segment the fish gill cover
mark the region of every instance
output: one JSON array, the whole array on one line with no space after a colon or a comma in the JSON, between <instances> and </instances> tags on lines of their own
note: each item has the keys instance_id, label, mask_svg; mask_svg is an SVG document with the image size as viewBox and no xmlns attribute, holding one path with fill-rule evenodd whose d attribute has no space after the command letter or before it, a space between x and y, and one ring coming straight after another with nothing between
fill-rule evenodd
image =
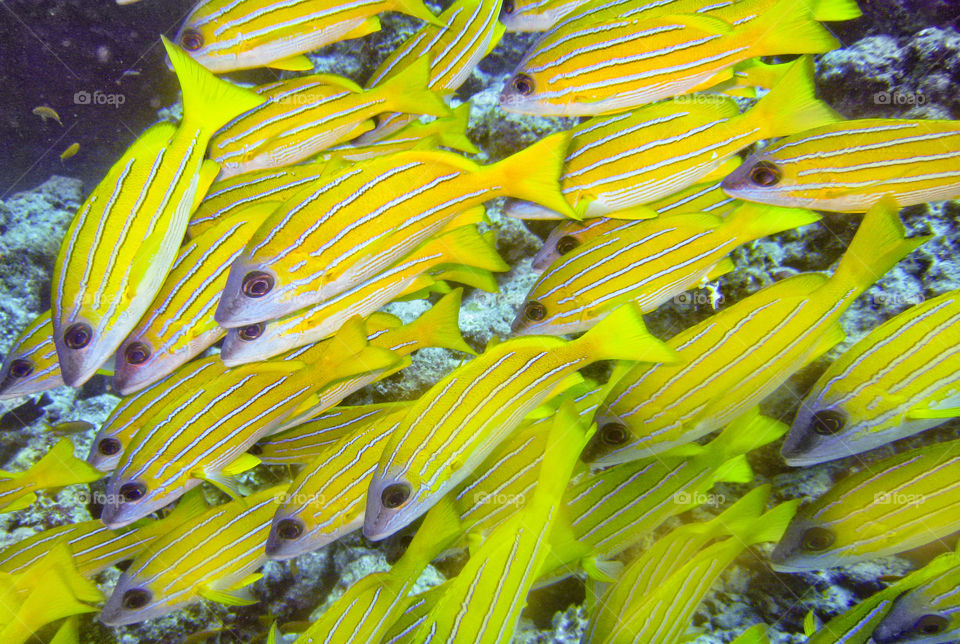
<instances>
[{"instance_id":1,"label":"fish gill cover","mask_svg":"<svg viewBox=\"0 0 960 644\"><path fill-rule=\"evenodd\" d=\"M767 642L960 642L957 555L960 401L960 171L960 6L949 0L741 0L724 4L699 0L458 0L440 6L415 0L124 1L39 0L0 7L3 167L0 180L0 641L101 642Z\"/></svg>"}]
</instances>

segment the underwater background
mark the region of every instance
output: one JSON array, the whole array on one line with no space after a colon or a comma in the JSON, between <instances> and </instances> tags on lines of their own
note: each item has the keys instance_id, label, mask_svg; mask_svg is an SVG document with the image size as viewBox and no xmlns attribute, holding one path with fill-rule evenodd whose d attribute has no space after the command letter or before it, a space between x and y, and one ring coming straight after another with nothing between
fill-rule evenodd
<instances>
[{"instance_id":1,"label":"underwater background","mask_svg":"<svg viewBox=\"0 0 960 644\"><path fill-rule=\"evenodd\" d=\"M101 0L7 0L0 3L0 159L0 354L6 355L22 330L49 306L58 248L77 210L114 163L144 130L159 120L178 122L182 113L176 76L168 69L160 34L173 38L195 3L178 0L147 0L124 6ZM858 0L862 17L826 25L842 46L816 56L816 95L846 118L960 119L960 4L954 0ZM364 576L389 570L410 542L410 528L375 544L355 532L315 552L284 561L267 561L251 591L257 603L239 607L203 600L159 618L125 626L106 626L90 611L78 620L80 642L263 642L272 624L279 624L289 642ZM694 610L687 642L731 642L751 626L764 623L770 642L809 642L804 623L811 611L822 624L956 545L955 534L917 550L834 568L792 573L773 571L767 563L772 544L757 545L737 557ZM760 405L763 415L790 424L806 392L842 352L886 320L947 291L960 289L960 201L940 201L904 207L899 214L910 236L935 236L870 287L841 317L846 339L800 370ZM663 340L772 283L799 272L832 271L856 232L861 216L823 211L821 221L747 243L730 252L736 269L645 314L647 327ZM0 402L0 468L12 472L28 469L67 431L81 459L91 450L97 430L118 404L107 375L97 374L77 388L64 386ZM960 421L947 419L939 427L856 456L795 468L783 463L779 440L748 453L752 483L718 482L697 508L672 518L638 541L644 547L680 524L708 520L759 485L770 484L772 503L820 498L839 478L903 451L956 439ZM470 102L468 137L480 151L473 159L491 164L578 122L578 118L525 115L503 111L497 99L538 33L507 33L450 99L453 105ZM496 231L496 249L510 269L496 274L498 293L466 288L458 322L466 343L480 353L493 337L510 338L511 326L539 275L531 265L556 221L525 221L505 215L503 198L487 203L488 228ZM582 642L593 583L575 576L531 592L513 642ZM100 508L90 500L106 488L104 480L42 493L30 507L0 514L0 548L12 547L41 530L97 518ZM362 38L339 42L309 53L315 72L342 75L362 85L383 60L422 24L411 16L381 14L382 30ZM465 360L464 353L431 346L415 352L408 367L349 396L343 403L354 405L416 400ZM468 557L461 551L433 561L412 589L422 591L457 573ZM289 481L292 472L287 466L262 466L240 475L245 491ZM393 302L384 309L408 324L429 309L431 298ZM260 68L232 72L227 78L244 85L268 83L294 74ZM108 597L122 570L111 566L93 579ZM228 495L205 485L208 502L225 502ZM610 371L601 364L586 373L603 381ZM50 641L57 629L49 625L35 641ZM52 107L57 119L34 109ZM437 14L447 6L426 3ZM61 154L78 143L76 154Z\"/></svg>"}]
</instances>

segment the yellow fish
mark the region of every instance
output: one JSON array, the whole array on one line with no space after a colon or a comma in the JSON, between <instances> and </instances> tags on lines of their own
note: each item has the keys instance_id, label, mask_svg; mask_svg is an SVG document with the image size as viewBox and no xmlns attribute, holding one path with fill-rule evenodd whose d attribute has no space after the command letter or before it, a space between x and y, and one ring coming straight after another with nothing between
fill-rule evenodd
<instances>
[{"instance_id":1,"label":"yellow fish","mask_svg":"<svg viewBox=\"0 0 960 644\"><path fill-rule=\"evenodd\" d=\"M489 241L479 234L474 226L464 226L435 237L388 269L346 291L307 308L274 320L232 329L227 334L221 352L221 359L229 366L270 358L292 348L321 340L333 334L348 319L356 315L367 316L411 289L419 288L417 281L420 276L449 264L463 264L484 270L505 271L510 268L498 254L493 241Z\"/></svg>"},{"instance_id":2,"label":"yellow fish","mask_svg":"<svg viewBox=\"0 0 960 644\"><path fill-rule=\"evenodd\" d=\"M459 367L439 381L412 406L386 447L369 489L363 535L374 540L383 539L410 523L466 478L519 424L524 417L548 398L580 369L599 360L615 359L650 362L671 362L676 354L648 333L638 312L632 307L625 307L615 312L575 341L536 336L512 339L490 347L477 358Z\"/></svg>"},{"instance_id":3,"label":"yellow fish","mask_svg":"<svg viewBox=\"0 0 960 644\"><path fill-rule=\"evenodd\" d=\"M60 154L61 163L71 158L76 155L80 148L80 144L75 142L69 146Z\"/></svg>"},{"instance_id":4,"label":"yellow fish","mask_svg":"<svg viewBox=\"0 0 960 644\"><path fill-rule=\"evenodd\" d=\"M785 54L821 53L836 48L839 42L814 19L806 5L800 6L790 0L781 0L775 4L765 0L745 0L734 5L746 13L754 4L763 5L764 11L749 12L747 18L734 24L718 17L697 14L620 18L600 16L547 33L526 55L500 94L500 105L506 111L528 114L578 116L614 113L667 98L708 88L732 78L734 66L752 57Z\"/></svg>"},{"instance_id":5,"label":"yellow fish","mask_svg":"<svg viewBox=\"0 0 960 644\"><path fill-rule=\"evenodd\" d=\"M403 152L361 162L295 194L268 218L233 265L214 318L225 327L237 327L273 319L334 296L384 270L446 226L454 217L495 197L509 195L535 201L560 212L574 214L558 191L557 180L569 135L558 132L499 162L482 167L456 154L436 151Z\"/></svg>"},{"instance_id":6,"label":"yellow fish","mask_svg":"<svg viewBox=\"0 0 960 644\"><path fill-rule=\"evenodd\" d=\"M247 587L263 575L256 572L266 561L262 544L267 535L279 495L283 493L285 486L281 485L262 490L242 499L214 507L181 525L151 543L134 560L121 576L100 615L100 621L111 626L130 624L159 617L189 604L205 599L233 605L254 604Z\"/></svg>"},{"instance_id":7,"label":"yellow fish","mask_svg":"<svg viewBox=\"0 0 960 644\"><path fill-rule=\"evenodd\" d=\"M531 288L513 324L514 333L557 335L584 331L617 307L634 302L645 313L651 312L665 302L702 282L712 280L734 268L728 254L738 246L766 236L819 221L819 215L809 210L781 210L752 205L740 208L725 219L703 213L666 216L638 222L601 236L579 247L545 270Z\"/></svg>"},{"instance_id":8,"label":"yellow fish","mask_svg":"<svg viewBox=\"0 0 960 644\"><path fill-rule=\"evenodd\" d=\"M377 0L360 4L348 2L318 4L312 0L259 0L255 2L237 2L233 0L203 0L190 12L174 40L204 66L217 73L259 67L272 67L285 70L306 71L313 69L313 64L304 54L336 41L364 36L379 30L380 26L377 14L389 11L401 12L431 24L442 25L421 0Z\"/></svg>"},{"instance_id":9,"label":"yellow fish","mask_svg":"<svg viewBox=\"0 0 960 644\"><path fill-rule=\"evenodd\" d=\"M706 179L740 150L760 140L788 135L837 122L841 118L815 95L813 59L808 56L795 62L782 80L750 109L741 113L734 98L717 95L698 95L675 98L624 113L589 119L574 128L561 179L561 191L580 216L589 217L609 215L623 217L618 212L655 201Z\"/></svg>"},{"instance_id":10,"label":"yellow fish","mask_svg":"<svg viewBox=\"0 0 960 644\"><path fill-rule=\"evenodd\" d=\"M56 347L64 382L75 387L85 382L107 361L148 308L176 257L190 214L218 172L217 164L204 160L206 145L213 132L233 117L259 104L263 99L248 91L218 79L191 60L184 52L164 39L164 44L178 74L183 92L184 117L179 126L158 123L136 140L82 204L69 227L59 251L53 274L52 314Z\"/></svg>"},{"instance_id":11,"label":"yellow fish","mask_svg":"<svg viewBox=\"0 0 960 644\"><path fill-rule=\"evenodd\" d=\"M355 138L373 127L372 118L378 114L400 111L441 117L448 115L449 111L442 99L429 88L429 60L419 59L379 86L366 90L348 79L328 74L302 76L262 86L256 91L267 100L252 110L236 118L220 130L210 143L210 157L221 165L220 180L244 173L295 164L323 150Z\"/></svg>"},{"instance_id":12,"label":"yellow fish","mask_svg":"<svg viewBox=\"0 0 960 644\"><path fill-rule=\"evenodd\" d=\"M123 395L135 392L166 376L222 338L228 332L214 321L213 314L232 262L240 253L250 237L268 215L260 209L251 207L219 223L181 247L171 270L145 315L123 341L117 352L112 383L115 390Z\"/></svg>"},{"instance_id":13,"label":"yellow fish","mask_svg":"<svg viewBox=\"0 0 960 644\"><path fill-rule=\"evenodd\" d=\"M457 0L438 16L443 27L427 24L411 35L384 60L367 81L367 87L372 89L384 85L421 59L429 61L430 74L427 86L441 94L450 94L457 90L470 76L482 58L493 50L505 31L497 18L500 7L500 0ZM408 114L382 114L377 117L377 128L360 136L358 143L363 146L392 134L414 120L420 110L407 110Z\"/></svg>"},{"instance_id":14,"label":"yellow fish","mask_svg":"<svg viewBox=\"0 0 960 644\"><path fill-rule=\"evenodd\" d=\"M960 196L960 121L934 120L863 119L826 125L782 139L753 155L723 182L723 189L733 197L771 204L797 206L840 212L864 212L890 194L901 207Z\"/></svg>"},{"instance_id":15,"label":"yellow fish","mask_svg":"<svg viewBox=\"0 0 960 644\"><path fill-rule=\"evenodd\" d=\"M42 392L64 384L61 375L53 338L53 326L50 310L37 316L15 339L7 352L0 369L0 400Z\"/></svg>"},{"instance_id":16,"label":"yellow fish","mask_svg":"<svg viewBox=\"0 0 960 644\"><path fill-rule=\"evenodd\" d=\"M789 572L827 569L899 553L939 540L960 529L960 516L953 492L960 473L960 456L957 441L931 444L883 459L840 479L823 496L803 506L771 555L771 564L775 570Z\"/></svg>"},{"instance_id":17,"label":"yellow fish","mask_svg":"<svg viewBox=\"0 0 960 644\"><path fill-rule=\"evenodd\" d=\"M874 329L832 362L803 401L781 452L786 462L792 466L808 465L860 453L937 426L960 415L960 371L953 360L960 351L960 292L955 289L908 310Z\"/></svg>"},{"instance_id":18,"label":"yellow fish","mask_svg":"<svg viewBox=\"0 0 960 644\"><path fill-rule=\"evenodd\" d=\"M583 457L598 467L654 454L694 440L718 429L760 402L793 373L845 339L839 319L856 298L897 263L929 238L909 238L893 204L885 200L868 213L832 276L828 277L815 273L800 274L775 283L674 336L667 343L683 357L681 364L632 367L616 384L598 414L599 429Z\"/></svg>"}]
</instances>

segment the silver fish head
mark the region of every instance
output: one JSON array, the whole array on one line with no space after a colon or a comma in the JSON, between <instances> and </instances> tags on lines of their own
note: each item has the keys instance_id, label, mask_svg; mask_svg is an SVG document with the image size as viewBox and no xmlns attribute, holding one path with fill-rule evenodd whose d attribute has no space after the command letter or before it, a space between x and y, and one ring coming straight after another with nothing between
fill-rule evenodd
<instances>
[{"instance_id":1,"label":"silver fish head","mask_svg":"<svg viewBox=\"0 0 960 644\"><path fill-rule=\"evenodd\" d=\"M282 560L313 552L322 548L359 527L359 521L351 521L333 527L317 525L302 511L295 508L281 508L276 512L265 547L267 557L271 559Z\"/></svg>"},{"instance_id":2,"label":"silver fish head","mask_svg":"<svg viewBox=\"0 0 960 644\"><path fill-rule=\"evenodd\" d=\"M151 374L158 374L158 364L159 360L149 342L135 337L128 337L118 349L115 358L112 386L120 395L126 395L146 386L163 375L151 378Z\"/></svg>"},{"instance_id":3,"label":"silver fish head","mask_svg":"<svg viewBox=\"0 0 960 644\"><path fill-rule=\"evenodd\" d=\"M830 568L842 564L833 548L836 538L835 532L829 527L803 516L802 512L795 517L774 549L770 557L772 568L779 572L797 572Z\"/></svg>"},{"instance_id":4,"label":"silver fish head","mask_svg":"<svg viewBox=\"0 0 960 644\"><path fill-rule=\"evenodd\" d=\"M930 605L922 591L928 585L926 584L905 593L898 598L889 612L875 629L872 635L873 640L880 644L891 644L901 642L909 642L917 644L937 644L957 641L960 634L960 625L956 616L959 607L954 607L949 612Z\"/></svg>"},{"instance_id":5,"label":"silver fish head","mask_svg":"<svg viewBox=\"0 0 960 644\"><path fill-rule=\"evenodd\" d=\"M99 430L95 437L86 460L90 465L102 472L110 472L118 466L125 447L121 438L115 435L115 429L106 425Z\"/></svg>"},{"instance_id":6,"label":"silver fish head","mask_svg":"<svg viewBox=\"0 0 960 644\"><path fill-rule=\"evenodd\" d=\"M192 478L188 484L174 491L168 491L162 486L125 476L118 472L113 475L108 483L100 520L108 527L112 529L123 527L164 507L175 500L201 482Z\"/></svg>"},{"instance_id":7,"label":"silver fish head","mask_svg":"<svg viewBox=\"0 0 960 644\"><path fill-rule=\"evenodd\" d=\"M523 114L560 115L554 110L545 108L541 103L540 98L541 91L538 87L534 78L519 68L507 81L499 96L500 108L507 112Z\"/></svg>"},{"instance_id":8,"label":"silver fish head","mask_svg":"<svg viewBox=\"0 0 960 644\"><path fill-rule=\"evenodd\" d=\"M248 250L232 263L225 287L221 295L214 317L218 324L227 329L243 327L279 317L297 309L300 305L288 296L291 286L282 284L275 272L265 265L251 260Z\"/></svg>"},{"instance_id":9,"label":"silver fish head","mask_svg":"<svg viewBox=\"0 0 960 644\"><path fill-rule=\"evenodd\" d=\"M11 353L6 358L0 368L0 400L38 393L63 384L59 376L59 369L53 368L58 373L42 373L38 371L36 363L28 356L22 356Z\"/></svg>"},{"instance_id":10,"label":"silver fish head","mask_svg":"<svg viewBox=\"0 0 960 644\"><path fill-rule=\"evenodd\" d=\"M91 378L110 358L125 336L127 330L122 329L110 330L99 329L88 321L81 318L72 318L55 323L54 338L60 369L64 383L76 388Z\"/></svg>"},{"instance_id":11,"label":"silver fish head","mask_svg":"<svg viewBox=\"0 0 960 644\"><path fill-rule=\"evenodd\" d=\"M228 330L221 347L220 358L226 366L231 367L260 360L265 360L280 353L293 346L278 346L280 339L272 331L270 322L260 322L233 328Z\"/></svg>"},{"instance_id":12,"label":"silver fish head","mask_svg":"<svg viewBox=\"0 0 960 644\"><path fill-rule=\"evenodd\" d=\"M544 242L543 246L534 257L532 263L532 268L537 271L543 272L549 267L558 259L574 250L580 245L580 241L575 237L569 234L561 226L550 233Z\"/></svg>"},{"instance_id":13,"label":"silver fish head","mask_svg":"<svg viewBox=\"0 0 960 644\"><path fill-rule=\"evenodd\" d=\"M594 468L599 468L628 462L648 457L652 454L642 447L640 441L636 441L628 424L615 415L598 414L595 419L597 423L597 429L581 453L580 460Z\"/></svg>"},{"instance_id":14,"label":"silver fish head","mask_svg":"<svg viewBox=\"0 0 960 644\"><path fill-rule=\"evenodd\" d=\"M791 175L790 168L781 163L771 151L760 151L750 157L722 181L721 186L725 193L732 197L749 201L782 206L796 206L803 207L810 204L800 202L791 194L796 181Z\"/></svg>"},{"instance_id":15,"label":"silver fish head","mask_svg":"<svg viewBox=\"0 0 960 644\"><path fill-rule=\"evenodd\" d=\"M848 427L848 415L842 408L803 403L798 413L781 449L781 454L787 464L794 466L806 466L845 457L874 447L855 447L849 441L852 437L850 431L846 431Z\"/></svg>"},{"instance_id":16,"label":"silver fish head","mask_svg":"<svg viewBox=\"0 0 960 644\"><path fill-rule=\"evenodd\" d=\"M380 541L394 534L411 523L427 511L432 504L421 498L421 489L402 477L382 474L379 470L373 477L368 488L363 530L363 536L373 541Z\"/></svg>"},{"instance_id":17,"label":"silver fish head","mask_svg":"<svg viewBox=\"0 0 960 644\"><path fill-rule=\"evenodd\" d=\"M100 621L109 626L118 626L131 624L158 617L172 611L177 606L165 605L146 581L129 575L129 570L122 574L113 592L105 604L99 617Z\"/></svg>"}]
</instances>

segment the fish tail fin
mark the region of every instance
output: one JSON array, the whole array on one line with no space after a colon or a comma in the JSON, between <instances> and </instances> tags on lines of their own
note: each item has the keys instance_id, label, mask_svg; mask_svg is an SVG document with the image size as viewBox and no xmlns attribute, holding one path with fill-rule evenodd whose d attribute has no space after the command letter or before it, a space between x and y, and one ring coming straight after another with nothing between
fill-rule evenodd
<instances>
[{"instance_id":1,"label":"fish tail fin","mask_svg":"<svg viewBox=\"0 0 960 644\"><path fill-rule=\"evenodd\" d=\"M753 489L712 519L700 525L700 529L709 534L741 534L749 530L763 513L770 495L771 487L768 483Z\"/></svg>"},{"instance_id":2,"label":"fish tail fin","mask_svg":"<svg viewBox=\"0 0 960 644\"><path fill-rule=\"evenodd\" d=\"M411 336L418 338L420 346L430 346L441 347L475 355L475 351L466 343L461 334L459 326L459 315L462 293L462 289L458 288L444 296L412 323L407 326Z\"/></svg>"},{"instance_id":3,"label":"fish tail fin","mask_svg":"<svg viewBox=\"0 0 960 644\"><path fill-rule=\"evenodd\" d=\"M815 95L814 62L812 56L805 56L791 64L790 68L771 90L749 111L751 120L756 115L764 130L762 138L769 138L789 135L844 120L841 116Z\"/></svg>"},{"instance_id":4,"label":"fish tail fin","mask_svg":"<svg viewBox=\"0 0 960 644\"><path fill-rule=\"evenodd\" d=\"M679 361L679 355L671 348L648 331L638 307L631 303L615 310L573 343L583 347L584 352L595 360L624 360L638 362L665 363L674 363Z\"/></svg>"},{"instance_id":5,"label":"fish tail fin","mask_svg":"<svg viewBox=\"0 0 960 644\"><path fill-rule=\"evenodd\" d=\"M417 18L427 23L440 27L447 26L424 4L423 0L394 0L393 7L395 11Z\"/></svg>"},{"instance_id":6,"label":"fish tail fin","mask_svg":"<svg viewBox=\"0 0 960 644\"><path fill-rule=\"evenodd\" d=\"M449 119L449 127L444 127L439 133L439 142L443 146L470 154L479 154L479 149L469 139L466 134L469 124L471 106L469 102L465 102L452 110Z\"/></svg>"},{"instance_id":7,"label":"fish tail fin","mask_svg":"<svg viewBox=\"0 0 960 644\"><path fill-rule=\"evenodd\" d=\"M503 160L485 168L485 172L494 172L500 175L504 194L521 200L533 202L574 219L579 219L574 210L560 192L560 178L562 174L570 137L570 132L559 132L548 136Z\"/></svg>"},{"instance_id":8,"label":"fish tail fin","mask_svg":"<svg viewBox=\"0 0 960 644\"><path fill-rule=\"evenodd\" d=\"M772 206L749 202L743 204L725 218L724 225L733 226L739 239L745 242L817 222L821 219L820 215L809 209Z\"/></svg>"},{"instance_id":9,"label":"fish tail fin","mask_svg":"<svg viewBox=\"0 0 960 644\"><path fill-rule=\"evenodd\" d=\"M720 449L727 458L732 458L744 454L778 439L786 433L789 428L786 424L769 417L761 415L758 407L753 407L726 425L717 437L707 445L708 449Z\"/></svg>"},{"instance_id":10,"label":"fish tail fin","mask_svg":"<svg viewBox=\"0 0 960 644\"><path fill-rule=\"evenodd\" d=\"M713 477L715 481L722 481L728 483L748 484L754 479L754 473L745 454L740 454L724 462L716 469Z\"/></svg>"},{"instance_id":11,"label":"fish tail fin","mask_svg":"<svg viewBox=\"0 0 960 644\"><path fill-rule=\"evenodd\" d=\"M450 110L440 95L429 88L431 69L429 57L420 57L413 62L382 82L377 88L388 99L389 109L411 114L423 114L441 117L450 115Z\"/></svg>"},{"instance_id":12,"label":"fish tail fin","mask_svg":"<svg viewBox=\"0 0 960 644\"><path fill-rule=\"evenodd\" d=\"M855 288L858 294L863 292L890 270L900 261L928 240L930 236L906 238L906 230L898 214L899 208L893 196L887 196L871 208L864 217L853 239L841 259L837 269L830 279L832 283L843 289Z\"/></svg>"},{"instance_id":13,"label":"fish tail fin","mask_svg":"<svg viewBox=\"0 0 960 644\"><path fill-rule=\"evenodd\" d=\"M817 21L841 21L852 20L862 16L862 12L857 4L856 0L818 0L814 5L812 9L812 14Z\"/></svg>"},{"instance_id":14,"label":"fish tail fin","mask_svg":"<svg viewBox=\"0 0 960 644\"><path fill-rule=\"evenodd\" d=\"M499 293L499 285L494 275L489 270L474 268L469 266L455 265L447 267L439 274L432 276L435 281L439 283L445 283L445 281L451 281L492 293ZM450 293L450 286L446 290L434 292Z\"/></svg>"},{"instance_id":15,"label":"fish tail fin","mask_svg":"<svg viewBox=\"0 0 960 644\"><path fill-rule=\"evenodd\" d=\"M780 540L795 515L800 502L797 498L777 505L773 508L755 519L752 525L741 531L733 533L735 537L741 540L745 546L766 542L776 542Z\"/></svg>"},{"instance_id":16,"label":"fish tail fin","mask_svg":"<svg viewBox=\"0 0 960 644\"><path fill-rule=\"evenodd\" d=\"M97 470L84 461L75 457L73 443L67 438L63 438L50 449L48 453L29 470L32 477L34 473L45 487L54 488L73 484L91 482L103 477L104 473Z\"/></svg>"},{"instance_id":17,"label":"fish tail fin","mask_svg":"<svg viewBox=\"0 0 960 644\"><path fill-rule=\"evenodd\" d=\"M751 56L765 56L791 53L798 54L808 54L823 53L840 47L839 41L824 27L811 16L809 10L798 10L795 0L782 0L752 22L751 34L743 34L745 39L754 38L751 52Z\"/></svg>"},{"instance_id":18,"label":"fish tail fin","mask_svg":"<svg viewBox=\"0 0 960 644\"><path fill-rule=\"evenodd\" d=\"M490 271L508 271L510 267L497 252L495 241L491 241L479 233L475 225L469 225L454 229L441 235L426 243L422 248L423 254L441 253L436 264L457 264Z\"/></svg>"},{"instance_id":19,"label":"fish tail fin","mask_svg":"<svg viewBox=\"0 0 960 644\"><path fill-rule=\"evenodd\" d=\"M247 89L239 87L219 78L197 62L184 51L165 37L161 36L165 48L180 82L183 99L183 120L193 123L211 135L236 117L262 104L266 99Z\"/></svg>"}]
</instances>

